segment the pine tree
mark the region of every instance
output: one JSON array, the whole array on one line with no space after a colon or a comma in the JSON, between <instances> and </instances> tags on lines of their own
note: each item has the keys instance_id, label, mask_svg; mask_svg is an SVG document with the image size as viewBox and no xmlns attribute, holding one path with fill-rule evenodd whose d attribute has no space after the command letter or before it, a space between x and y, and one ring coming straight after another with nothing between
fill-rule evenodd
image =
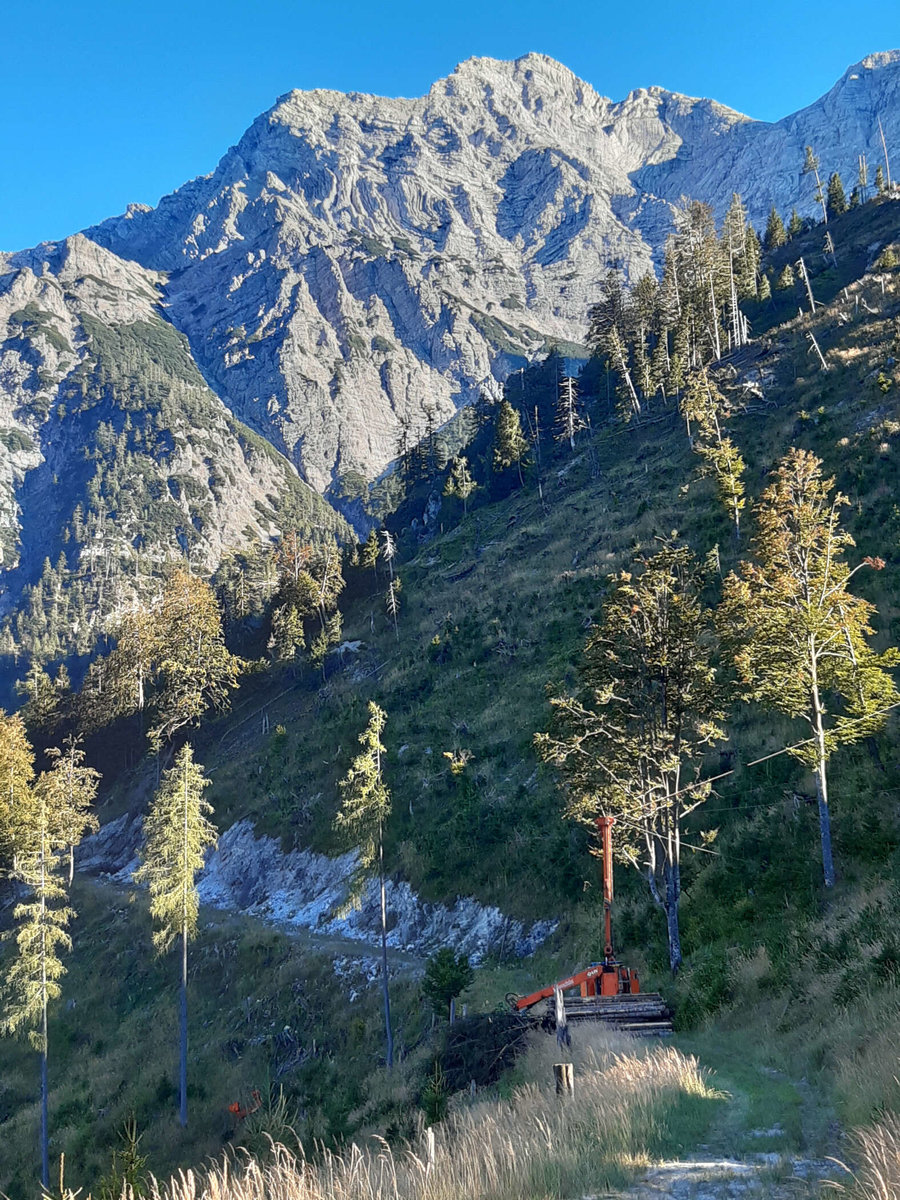
<instances>
[{"instance_id":1,"label":"pine tree","mask_svg":"<svg viewBox=\"0 0 900 1200\"><path fill-rule=\"evenodd\" d=\"M142 863L135 875L136 881L148 885L150 897L150 913L154 925L153 942L157 954L163 955L180 938L181 946L180 1021L180 1124L187 1125L187 1067L188 1047L187 1004L188 942L196 932L199 906L195 880L203 866L206 849L216 844L217 832L207 817L213 809L203 796L203 791L211 783L204 775L202 766L194 761L191 745L187 742L177 754L173 766L164 772L161 785L144 820L144 845L141 852Z\"/></svg>"},{"instance_id":2,"label":"pine tree","mask_svg":"<svg viewBox=\"0 0 900 1200\"><path fill-rule=\"evenodd\" d=\"M499 404L492 460L494 471L499 473L515 465L518 471L520 486L523 486L522 461L529 447L522 431L519 415L505 397Z\"/></svg>"},{"instance_id":3,"label":"pine tree","mask_svg":"<svg viewBox=\"0 0 900 1200\"><path fill-rule=\"evenodd\" d=\"M795 283L795 275L793 269L788 262L777 276L775 283L776 290L787 290L793 287Z\"/></svg>"},{"instance_id":4,"label":"pine tree","mask_svg":"<svg viewBox=\"0 0 900 1200\"><path fill-rule=\"evenodd\" d=\"M91 810L96 798L100 775L97 771L84 765L85 754L79 747L79 740L70 736L66 742L66 749L48 748L46 756L53 761L53 769L40 775L36 787L49 812L55 848L64 849L68 852L70 887L74 876L74 849L88 831L93 832L99 827L97 819Z\"/></svg>"},{"instance_id":5,"label":"pine tree","mask_svg":"<svg viewBox=\"0 0 900 1200\"><path fill-rule=\"evenodd\" d=\"M763 246L767 253L786 245L788 238L783 221L773 204L770 211L763 240Z\"/></svg>"},{"instance_id":6,"label":"pine tree","mask_svg":"<svg viewBox=\"0 0 900 1200\"><path fill-rule=\"evenodd\" d=\"M464 516L467 516L467 500L477 486L469 471L468 462L465 456L455 456L451 461L449 470L443 491L444 496L454 497L462 501L464 508Z\"/></svg>"},{"instance_id":7,"label":"pine tree","mask_svg":"<svg viewBox=\"0 0 900 1200\"><path fill-rule=\"evenodd\" d=\"M766 274L761 275L758 298L761 303L768 302L771 298L772 290L769 276Z\"/></svg>"},{"instance_id":8,"label":"pine tree","mask_svg":"<svg viewBox=\"0 0 900 1200\"><path fill-rule=\"evenodd\" d=\"M843 184L839 174L835 171L829 178L827 190L827 209L830 216L837 216L847 212L847 203Z\"/></svg>"},{"instance_id":9,"label":"pine tree","mask_svg":"<svg viewBox=\"0 0 900 1200\"><path fill-rule=\"evenodd\" d=\"M803 229L803 222L798 213L796 207L793 207L791 217L788 226L787 231L789 239L793 239L799 235Z\"/></svg>"},{"instance_id":10,"label":"pine tree","mask_svg":"<svg viewBox=\"0 0 900 1200\"><path fill-rule=\"evenodd\" d=\"M382 756L385 751L381 738L387 718L386 713L371 700L368 705L370 719L359 740L363 750L353 760L347 774L339 783L343 798L341 807L335 819L335 827L358 852L358 864L352 879L348 905L358 907L366 882L376 874L379 880L381 909L382 978L386 1042L386 1063L389 1070L393 1065L393 1039L391 1019L387 947L387 915L384 852L384 825L391 812L391 795L382 778Z\"/></svg>"},{"instance_id":11,"label":"pine tree","mask_svg":"<svg viewBox=\"0 0 900 1200\"><path fill-rule=\"evenodd\" d=\"M879 559L866 559L851 570L844 557L854 541L840 526L840 509L849 502L841 493L833 494L834 479L822 479L822 462L807 451L793 449L783 458L757 507L756 562L744 562L726 579L719 623L741 679L746 698L771 707L791 718L803 718L813 735L790 753L815 771L825 886L835 885L827 779L827 759L842 744L855 743L884 726L884 710L898 700L897 690L886 670L900 662L897 650L875 653L869 645L874 605L850 593L849 581L864 564L879 569L884 565ZM827 705L829 696L843 709L839 715L829 717Z\"/></svg>"},{"instance_id":12,"label":"pine tree","mask_svg":"<svg viewBox=\"0 0 900 1200\"><path fill-rule=\"evenodd\" d=\"M876 194L880 197L887 195L887 188L883 166L879 163L876 168L875 177L875 186Z\"/></svg>"},{"instance_id":13,"label":"pine tree","mask_svg":"<svg viewBox=\"0 0 900 1200\"><path fill-rule=\"evenodd\" d=\"M612 578L613 589L605 603L598 626L585 647L578 694L553 699L554 719L551 731L535 737L540 756L558 766L568 793L567 814L592 828L598 815L617 815L627 835L620 851L644 874L654 900L665 912L670 964L674 974L682 962L679 926L681 840L684 818L709 796L709 785L698 781L705 749L721 737L722 698L711 663L713 650L712 616L699 600L705 579L688 549L668 544L658 554L640 564L640 573L624 572Z\"/></svg>"},{"instance_id":14,"label":"pine tree","mask_svg":"<svg viewBox=\"0 0 900 1200\"><path fill-rule=\"evenodd\" d=\"M41 1178L45 1194L49 1188L48 1053L48 1012L50 1004L61 996L60 978L66 973L60 955L72 947L66 928L75 914L64 902L66 896L60 860L53 846L52 819L45 793L37 788L34 806L33 842L17 855L16 877L29 890L29 897L14 908L16 952L6 971L2 1030L9 1035L26 1034L32 1046L40 1055L41 1095Z\"/></svg>"}]
</instances>

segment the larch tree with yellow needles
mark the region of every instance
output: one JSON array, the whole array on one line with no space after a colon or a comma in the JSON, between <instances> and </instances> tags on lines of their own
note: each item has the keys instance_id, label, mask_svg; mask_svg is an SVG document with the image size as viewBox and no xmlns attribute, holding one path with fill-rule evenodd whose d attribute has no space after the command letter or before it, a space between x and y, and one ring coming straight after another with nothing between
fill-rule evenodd
<instances>
[{"instance_id":1,"label":"larch tree with yellow needles","mask_svg":"<svg viewBox=\"0 0 900 1200\"><path fill-rule=\"evenodd\" d=\"M158 955L165 953L180 939L181 961L180 999L180 1056L179 1065L180 1099L179 1117L182 1127L187 1125L187 1058L188 1054L187 989L189 940L196 932L199 909L196 876L203 866L206 850L216 844L217 831L207 817L213 810L202 794L211 781L205 778L202 766L194 761L191 745L186 743L178 753L172 767L163 773L161 785L154 798L143 825L145 841L141 853L142 863L135 875L136 881L147 884L150 895L150 912L154 927L153 942Z\"/></svg>"},{"instance_id":2,"label":"larch tree with yellow needles","mask_svg":"<svg viewBox=\"0 0 900 1200\"><path fill-rule=\"evenodd\" d=\"M536 735L536 745L543 758L558 768L568 791L568 815L592 828L600 815L615 816L619 822L618 852L643 872L655 902L665 911L670 967L675 974L682 962L679 922L683 818L707 799L711 788L698 779L705 748L725 736L718 723L724 715L721 692L712 663L715 640L712 613L700 599L706 573L686 547L666 543L657 554L636 564L635 572L615 575L598 625L588 639L581 664L581 685L575 694L551 698L554 715L550 731Z\"/></svg>"},{"instance_id":3,"label":"larch tree with yellow needles","mask_svg":"<svg viewBox=\"0 0 900 1200\"><path fill-rule=\"evenodd\" d=\"M821 461L812 453L794 448L780 462L756 509L755 561L745 561L726 579L718 625L743 687L744 697L805 722L812 736L788 752L813 770L815 777L825 887L832 887L836 880L832 843L827 772L828 759L840 745L857 742L883 728L888 711L900 698L888 669L900 663L900 652L892 648L880 653L871 648L873 604L849 591L850 580L864 567L882 569L882 560L868 557L851 569L845 557L854 540L840 525L840 510L849 503L846 496L834 490L834 479L823 479Z\"/></svg>"}]
</instances>

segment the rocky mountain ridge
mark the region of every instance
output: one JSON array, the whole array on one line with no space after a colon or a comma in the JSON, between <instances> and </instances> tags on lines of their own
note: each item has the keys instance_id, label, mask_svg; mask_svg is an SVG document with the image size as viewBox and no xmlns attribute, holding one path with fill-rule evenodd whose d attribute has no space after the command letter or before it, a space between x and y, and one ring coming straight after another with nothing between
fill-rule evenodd
<instances>
[{"instance_id":1,"label":"rocky mountain ridge","mask_svg":"<svg viewBox=\"0 0 900 1200\"><path fill-rule=\"evenodd\" d=\"M549 57L533 53L511 62L471 58L416 100L321 91L288 93L257 119L211 174L189 182L151 209L139 205L71 239L0 257L0 510L5 516L2 545L10 606L72 539L75 506L107 530L86 543L118 558L182 548L212 569L226 547L278 533L277 497L289 491L315 524L330 521L305 484L332 495L347 477L372 479L394 459L403 430L413 440L555 341L575 355L586 334L586 314L609 267L620 267L632 281L658 263L678 199L685 193L723 209L736 190L759 226L770 206L815 212L814 184L801 173L804 145L813 144L825 174L838 169L850 185L863 152L872 172L882 157L879 120L889 149L900 142L900 51L865 58L816 103L774 124L755 121L714 102L644 87L613 103ZM81 491L57 487L79 460L101 463L117 452L119 470L145 478L121 528L122 487L97 518L102 479L89 494L90 471L75 471ZM147 416L155 431L125 429L162 378L179 403ZM220 433L193 447L197 402ZM147 549L140 527L162 509L167 512ZM66 550L66 570L78 570L84 553ZM115 363L98 369L98 338ZM236 421L262 436L252 446Z\"/></svg>"},{"instance_id":2,"label":"rocky mountain ridge","mask_svg":"<svg viewBox=\"0 0 900 1200\"><path fill-rule=\"evenodd\" d=\"M734 190L742 194L757 225L774 202L783 211L815 212L814 186L800 175L805 144L814 144L826 169L854 178L860 152L880 161L879 115L890 146L900 136L900 52L888 52L857 63L821 100L775 124L754 121L717 103L647 87L614 104L557 62L535 53L510 62L471 58L419 99L391 99L323 91L289 93L255 121L209 176L194 180L150 209L136 208L87 232L115 253L171 274L166 287L166 314L187 336L204 375L239 417L276 444L320 491L349 469L371 478L394 457L402 423L421 434L429 406L440 422L473 397L484 380L504 375L553 340L583 343L587 311L607 267L620 265L632 279L658 263L676 202L685 193L723 210Z\"/></svg>"}]
</instances>

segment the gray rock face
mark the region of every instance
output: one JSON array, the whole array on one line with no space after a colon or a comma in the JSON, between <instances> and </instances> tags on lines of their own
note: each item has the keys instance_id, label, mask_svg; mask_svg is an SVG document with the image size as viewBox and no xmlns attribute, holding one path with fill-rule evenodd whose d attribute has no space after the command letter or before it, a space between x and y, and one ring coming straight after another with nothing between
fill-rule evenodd
<instances>
[{"instance_id":1,"label":"gray rock face","mask_svg":"<svg viewBox=\"0 0 900 1200\"><path fill-rule=\"evenodd\" d=\"M357 909L341 914L356 861L354 853L332 858L304 849L285 854L275 839L256 835L250 820L240 820L222 834L197 884L201 901L223 910L243 912L281 927L310 930L323 935L354 940L369 948L380 946L380 892L376 883L368 886ZM538 921L530 927L470 898L460 898L451 906L423 903L404 881L387 881L390 947L424 956L446 945L466 954L476 964L491 952L522 956L532 953L556 928L555 920ZM78 868L90 874L102 874L128 884L137 865L136 851L141 833L139 816L127 814L109 823L83 842L78 851Z\"/></svg>"},{"instance_id":2,"label":"gray rock face","mask_svg":"<svg viewBox=\"0 0 900 1200\"><path fill-rule=\"evenodd\" d=\"M800 174L805 144L814 145L826 175L834 169L853 182L860 152L868 155L871 175L881 155L877 118L881 118L889 146L900 145L900 52L865 58L815 104L773 125L751 120L718 104L648 87L614 104L557 62L533 53L512 62L472 58L418 99L389 99L327 91L291 92L258 118L211 175L190 182L152 209L137 206L87 232L117 255L170 275L164 291L169 317L186 333L205 376L238 416L282 448L319 491L349 468L372 477L395 455L401 419L422 430L426 404L445 420L488 378L502 378L513 363L544 348L548 338L582 342L587 310L609 265L621 264L632 278L651 268L671 227L672 204L684 193L725 208L733 190L742 193L757 225L771 206L814 212L814 185Z\"/></svg>"}]
</instances>

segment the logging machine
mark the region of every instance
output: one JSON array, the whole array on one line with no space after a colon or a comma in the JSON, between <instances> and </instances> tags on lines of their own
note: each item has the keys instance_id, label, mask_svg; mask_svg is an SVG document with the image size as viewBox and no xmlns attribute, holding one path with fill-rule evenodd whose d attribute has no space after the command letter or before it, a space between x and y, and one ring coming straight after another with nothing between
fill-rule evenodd
<instances>
[{"instance_id":1,"label":"logging machine","mask_svg":"<svg viewBox=\"0 0 900 1200\"><path fill-rule=\"evenodd\" d=\"M510 993L507 998L514 1011L525 1012L546 1001L546 1019L555 1021L557 991L562 995L566 1020L588 1020L604 1022L623 1031L638 1035L656 1035L672 1032L671 1012L659 993L641 993L637 971L618 963L613 949L611 915L613 896L612 835L613 817L599 817L596 822L601 832L602 849L605 939L603 962L595 963L525 997Z\"/></svg>"}]
</instances>

